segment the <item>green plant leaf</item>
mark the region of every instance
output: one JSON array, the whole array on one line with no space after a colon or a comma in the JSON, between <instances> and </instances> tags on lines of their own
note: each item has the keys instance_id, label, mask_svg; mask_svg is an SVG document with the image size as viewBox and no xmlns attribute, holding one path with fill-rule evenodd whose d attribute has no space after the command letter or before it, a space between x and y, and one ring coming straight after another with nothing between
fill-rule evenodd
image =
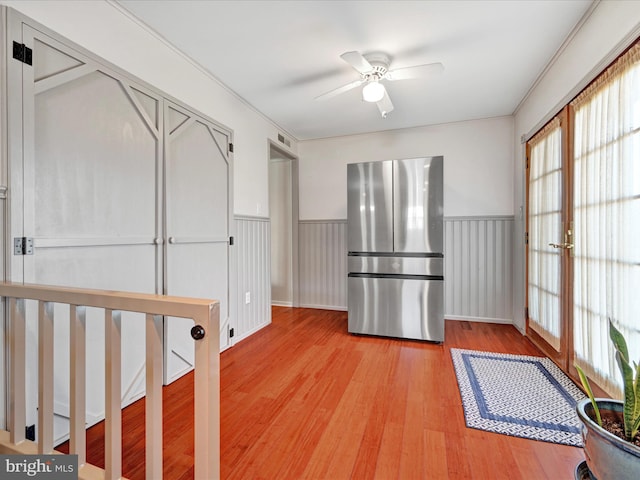
<instances>
[{"instance_id":1,"label":"green plant leaf","mask_svg":"<svg viewBox=\"0 0 640 480\"><path fill-rule=\"evenodd\" d=\"M633 385L633 371L620 351L616 351L616 359L623 377L624 391L624 405L623 412L625 437L626 435L628 441L632 441L633 436L632 435L633 425L635 422L634 414L636 405L636 397Z\"/></svg>"},{"instance_id":2,"label":"green plant leaf","mask_svg":"<svg viewBox=\"0 0 640 480\"><path fill-rule=\"evenodd\" d=\"M634 364L635 377L633 383L633 388L635 396L635 407L634 412L636 417L640 417L640 369L638 368L638 364L635 361Z\"/></svg>"},{"instance_id":3,"label":"green plant leaf","mask_svg":"<svg viewBox=\"0 0 640 480\"><path fill-rule=\"evenodd\" d=\"M611 319L609 319L609 334L616 350L616 359L622 375L624 394L624 404L623 408L624 428L626 439L632 443L640 427L640 371L636 362L633 363L633 369L629 363L629 355L626 341L623 336L615 327Z\"/></svg>"},{"instance_id":4,"label":"green plant leaf","mask_svg":"<svg viewBox=\"0 0 640 480\"><path fill-rule=\"evenodd\" d=\"M640 369L635 361L634 363L635 377L633 388L635 396L635 403L634 412L633 416L635 420L632 428L631 435L632 441L638 433L640 426Z\"/></svg>"},{"instance_id":5,"label":"green plant leaf","mask_svg":"<svg viewBox=\"0 0 640 480\"><path fill-rule=\"evenodd\" d=\"M596 402L587 377L582 369L578 365L574 365L577 371L581 382L583 387L587 394L591 402L596 417L596 421L599 426L602 427L602 422L600 413L599 408Z\"/></svg>"},{"instance_id":6,"label":"green plant leaf","mask_svg":"<svg viewBox=\"0 0 640 480\"><path fill-rule=\"evenodd\" d=\"M638 435L638 431L640 430L640 417L639 415L636 419L635 423L632 428L632 439L635 438L636 435Z\"/></svg>"},{"instance_id":7,"label":"green plant leaf","mask_svg":"<svg viewBox=\"0 0 640 480\"><path fill-rule=\"evenodd\" d=\"M629 357L627 345L624 337L618 329L614 325L610 318L609 320L609 334L612 341L616 350L621 353L624 358L625 362L629 363Z\"/></svg>"}]
</instances>

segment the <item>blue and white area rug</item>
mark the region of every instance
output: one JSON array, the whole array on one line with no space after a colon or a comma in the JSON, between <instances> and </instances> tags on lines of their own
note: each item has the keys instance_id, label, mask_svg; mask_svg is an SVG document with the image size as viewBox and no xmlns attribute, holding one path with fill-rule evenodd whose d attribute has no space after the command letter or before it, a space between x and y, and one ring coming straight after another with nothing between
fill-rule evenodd
<instances>
[{"instance_id":1,"label":"blue and white area rug","mask_svg":"<svg viewBox=\"0 0 640 480\"><path fill-rule=\"evenodd\" d=\"M575 411L576 403L586 396L549 358L494 353L451 348L451 352L463 404L466 423L469 427L514 436L581 447L580 422Z\"/></svg>"}]
</instances>

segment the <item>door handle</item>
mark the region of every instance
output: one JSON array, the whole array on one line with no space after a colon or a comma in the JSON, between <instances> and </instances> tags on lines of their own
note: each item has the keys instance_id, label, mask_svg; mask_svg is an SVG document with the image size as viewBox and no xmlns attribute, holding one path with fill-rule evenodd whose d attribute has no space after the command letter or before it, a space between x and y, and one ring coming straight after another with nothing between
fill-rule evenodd
<instances>
[{"instance_id":1,"label":"door handle","mask_svg":"<svg viewBox=\"0 0 640 480\"><path fill-rule=\"evenodd\" d=\"M169 237L168 242L170 244L175 244L176 241L175 237Z\"/></svg>"},{"instance_id":2,"label":"door handle","mask_svg":"<svg viewBox=\"0 0 640 480\"><path fill-rule=\"evenodd\" d=\"M559 248L570 250L574 249L573 238L573 222L571 222L569 227L564 235L564 243L556 244L558 243L549 243L548 245L554 248L561 249ZM573 250L571 254L573 257Z\"/></svg>"},{"instance_id":3,"label":"door handle","mask_svg":"<svg viewBox=\"0 0 640 480\"><path fill-rule=\"evenodd\" d=\"M567 250L575 248L573 247L575 246L571 243L565 243L559 244L553 243L549 243L548 245L554 248L558 248L569 249Z\"/></svg>"}]
</instances>

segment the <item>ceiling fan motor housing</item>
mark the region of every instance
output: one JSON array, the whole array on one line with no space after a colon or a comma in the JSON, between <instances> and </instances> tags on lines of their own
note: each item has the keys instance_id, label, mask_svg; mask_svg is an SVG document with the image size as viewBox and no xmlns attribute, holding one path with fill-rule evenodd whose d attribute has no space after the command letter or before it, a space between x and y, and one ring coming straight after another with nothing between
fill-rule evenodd
<instances>
[{"instance_id":1,"label":"ceiling fan motor housing","mask_svg":"<svg viewBox=\"0 0 640 480\"><path fill-rule=\"evenodd\" d=\"M390 59L389 56L383 53L377 53L372 53L364 55L364 57L370 64L373 68L371 72L369 72L363 76L365 81L377 81L383 79L389 68Z\"/></svg>"}]
</instances>

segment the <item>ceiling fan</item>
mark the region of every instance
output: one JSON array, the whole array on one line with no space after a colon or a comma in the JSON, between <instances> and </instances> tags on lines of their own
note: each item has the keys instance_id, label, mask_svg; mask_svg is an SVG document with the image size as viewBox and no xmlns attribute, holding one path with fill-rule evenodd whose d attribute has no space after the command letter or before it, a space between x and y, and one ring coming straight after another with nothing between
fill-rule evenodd
<instances>
[{"instance_id":1,"label":"ceiling fan","mask_svg":"<svg viewBox=\"0 0 640 480\"><path fill-rule=\"evenodd\" d=\"M356 51L342 53L341 58L355 69L360 75L359 79L325 93L315 98L317 100L326 100L364 84L362 95L364 101L376 103L383 119L395 108L384 86L380 81L385 80L393 81L422 78L441 73L445 69L441 63L434 63L389 70L390 60L389 56L383 53L374 53L363 55Z\"/></svg>"}]
</instances>

